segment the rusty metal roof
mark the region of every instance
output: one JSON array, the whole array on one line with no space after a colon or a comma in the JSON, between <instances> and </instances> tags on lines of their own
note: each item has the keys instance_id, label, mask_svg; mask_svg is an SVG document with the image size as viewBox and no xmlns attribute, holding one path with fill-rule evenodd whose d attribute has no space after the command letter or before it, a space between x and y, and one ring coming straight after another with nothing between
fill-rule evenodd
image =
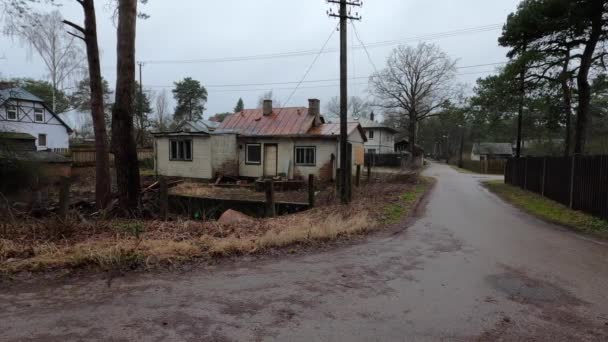
<instances>
[{"instance_id":1,"label":"rusty metal roof","mask_svg":"<svg viewBox=\"0 0 608 342\"><path fill-rule=\"evenodd\" d=\"M274 108L272 114L264 117L262 109L247 109L233 114L226 117L217 130L220 131L232 131L247 136L272 136L295 135L306 134L313 125L315 117L308 114L308 109L304 107L292 107L288 108Z\"/></svg>"}]
</instances>

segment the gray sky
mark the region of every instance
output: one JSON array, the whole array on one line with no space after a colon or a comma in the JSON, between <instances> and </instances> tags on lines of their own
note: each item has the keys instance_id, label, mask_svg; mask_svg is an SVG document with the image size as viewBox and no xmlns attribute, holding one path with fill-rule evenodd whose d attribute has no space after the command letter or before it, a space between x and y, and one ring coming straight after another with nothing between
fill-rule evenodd
<instances>
[{"instance_id":1,"label":"gray sky","mask_svg":"<svg viewBox=\"0 0 608 342\"><path fill-rule=\"evenodd\" d=\"M148 5L140 7L152 17L138 22L137 59L144 61L217 59L300 51L319 51L337 24L336 18L327 18L326 11L330 6L323 0L255 0L228 0L216 1L182 0L177 1L150 0ZM454 34L454 31L492 25L502 25L509 13L514 11L519 0L367 0L359 11L364 20L355 23L363 43L371 46L368 50L375 65L382 68L388 55L397 45L386 43L373 46L377 42L397 41L414 46L420 40L436 43L451 56L459 60L458 67L501 62L505 61L506 50L496 45L500 28L488 29L478 33ZM317 54L308 54L302 56L229 62L145 64L143 81L144 87L157 91L165 87L169 93L173 82L187 76L198 80L207 87L209 94L206 117L218 112L232 111L239 97L243 98L246 108L255 107L260 94L271 89L284 105L295 84L235 86L245 84L299 82ZM338 95L338 53L330 52L321 55L307 77L307 81L336 79L332 81L303 83L287 105L292 106L306 106L308 98L320 98L323 109L332 96ZM40 59L34 54L30 56L22 44L5 37L0 37L0 50L0 74L4 77L21 77L44 78L46 72ZM113 89L115 83L116 33L106 1L97 1L99 41L102 52L102 73ZM351 49L349 53L350 77L366 77L374 70L363 49ZM496 66L482 66L459 69L458 81L472 86L477 78L493 72ZM65 5L59 8L65 18L78 22L82 21L81 9L75 1L64 0ZM349 94L367 97L367 81L363 78L350 81ZM339 33L335 31L326 48L335 50L339 43ZM359 45L349 25L349 46ZM439 38L428 37L439 33L448 33Z\"/></svg>"}]
</instances>

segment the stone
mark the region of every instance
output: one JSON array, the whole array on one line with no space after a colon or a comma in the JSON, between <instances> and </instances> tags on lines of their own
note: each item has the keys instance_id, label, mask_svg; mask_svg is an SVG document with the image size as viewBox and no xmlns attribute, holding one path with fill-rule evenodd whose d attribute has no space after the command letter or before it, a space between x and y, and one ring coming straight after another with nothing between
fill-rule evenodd
<instances>
[{"instance_id":1,"label":"stone","mask_svg":"<svg viewBox=\"0 0 608 342\"><path fill-rule=\"evenodd\" d=\"M251 217L245 214L235 210L229 209L222 214L218 220L218 223L223 224L248 223L253 223L254 219Z\"/></svg>"}]
</instances>

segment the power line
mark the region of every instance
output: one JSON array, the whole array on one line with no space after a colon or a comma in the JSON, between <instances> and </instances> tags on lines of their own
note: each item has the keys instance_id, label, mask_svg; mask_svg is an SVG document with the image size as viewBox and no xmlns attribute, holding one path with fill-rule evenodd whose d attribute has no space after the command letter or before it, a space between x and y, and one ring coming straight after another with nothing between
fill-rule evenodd
<instances>
[{"instance_id":1,"label":"power line","mask_svg":"<svg viewBox=\"0 0 608 342\"><path fill-rule=\"evenodd\" d=\"M333 28L329 36L318 53L315 57L303 76L285 102L283 108L287 105L297 90L300 86L305 80L308 75L317 61L319 57L323 52L329 42L333 36L333 35L336 30L334 29Z\"/></svg>"},{"instance_id":2,"label":"power line","mask_svg":"<svg viewBox=\"0 0 608 342\"><path fill-rule=\"evenodd\" d=\"M351 25L353 28L353 30L357 39L359 42L359 43L363 48L367 56L368 60L372 66L376 74L378 73L378 69L377 69L375 64L372 59L370 54L364 43L362 41L355 26L353 21L351 21Z\"/></svg>"},{"instance_id":3,"label":"power line","mask_svg":"<svg viewBox=\"0 0 608 342\"><path fill-rule=\"evenodd\" d=\"M258 60L297 57L317 54L318 50L302 50L296 51L264 54L232 57L225 57L202 59L190 59L148 60L143 62L149 64L187 64L214 63L233 62ZM393 40L381 41L368 44L366 48L374 48L399 44L400 43L411 41L430 40L434 39L447 38L455 36L493 31L502 28L501 24L494 24L463 29L454 30L431 34L416 36ZM322 54L328 53L339 52L337 48L323 50ZM351 47L354 49L364 49L364 46L360 45Z\"/></svg>"},{"instance_id":4,"label":"power line","mask_svg":"<svg viewBox=\"0 0 608 342\"><path fill-rule=\"evenodd\" d=\"M258 86L267 86L282 85L304 83L315 83L335 81L339 81L339 78L334 78L330 79L321 79L311 80L291 81L275 82L257 83L228 84L217 84L205 85L206 88L224 88L235 87ZM489 63L456 67L456 69L468 69L472 68L488 66L501 65L506 64L506 62L497 62L493 63ZM173 85L148 85L145 87L152 88L170 88L175 86ZM350 77L349 80L364 79L369 79L369 76ZM477 73L493 72L491 71L485 71L481 72L472 72ZM456 75L465 75L467 74L460 73Z\"/></svg>"}]
</instances>

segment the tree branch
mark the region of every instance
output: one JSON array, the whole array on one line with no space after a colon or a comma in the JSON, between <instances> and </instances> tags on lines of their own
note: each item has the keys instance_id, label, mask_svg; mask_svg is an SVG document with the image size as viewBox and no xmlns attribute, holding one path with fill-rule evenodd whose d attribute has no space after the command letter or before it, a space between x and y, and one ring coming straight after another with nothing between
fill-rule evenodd
<instances>
[{"instance_id":1,"label":"tree branch","mask_svg":"<svg viewBox=\"0 0 608 342\"><path fill-rule=\"evenodd\" d=\"M72 22L67 20L63 20L62 22L67 25L75 29L83 34L85 34L85 32L84 28L79 25L76 24ZM76 36L77 37L83 39L85 39L84 38Z\"/></svg>"}]
</instances>

